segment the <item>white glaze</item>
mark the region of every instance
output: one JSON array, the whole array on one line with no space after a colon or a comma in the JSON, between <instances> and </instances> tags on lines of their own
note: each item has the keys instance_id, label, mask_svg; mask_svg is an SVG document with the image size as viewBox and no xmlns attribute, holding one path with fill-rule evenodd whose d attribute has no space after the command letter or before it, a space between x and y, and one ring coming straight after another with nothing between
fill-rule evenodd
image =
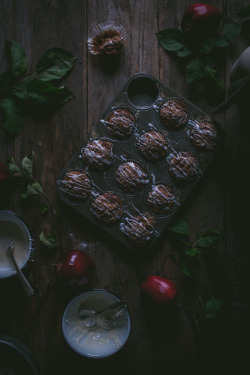
<instances>
[{"instance_id":1,"label":"white glaze","mask_svg":"<svg viewBox=\"0 0 250 375\"><path fill-rule=\"evenodd\" d=\"M16 273L16 272L10 260L6 254L6 250L9 244L13 241L14 247L14 255L18 264L20 268L23 268L27 261L30 255L32 244L30 235L28 230L24 223L14 214L7 211L0 211L0 279L3 278L8 277Z\"/></svg>"},{"instance_id":2,"label":"white glaze","mask_svg":"<svg viewBox=\"0 0 250 375\"><path fill-rule=\"evenodd\" d=\"M111 330L105 330L102 326L97 323L95 326L87 328L83 325L82 321L79 317L79 312L86 309L97 311L107 307L120 299L110 293L103 290L95 290L93 291L85 292L74 298L67 307L63 316L62 325L64 336L69 345L78 353L85 356L95 358L101 358L109 356L118 351L126 342L130 332L130 319L128 311L125 311L117 320Z\"/></svg>"}]
</instances>

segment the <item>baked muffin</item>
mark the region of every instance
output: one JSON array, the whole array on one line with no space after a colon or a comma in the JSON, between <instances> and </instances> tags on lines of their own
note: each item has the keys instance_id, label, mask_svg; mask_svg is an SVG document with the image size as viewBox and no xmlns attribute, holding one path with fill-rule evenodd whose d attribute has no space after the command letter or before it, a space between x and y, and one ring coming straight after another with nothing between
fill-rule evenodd
<instances>
[{"instance_id":1,"label":"baked muffin","mask_svg":"<svg viewBox=\"0 0 250 375\"><path fill-rule=\"evenodd\" d=\"M170 176L174 179L176 183L182 184L186 184L194 182L199 176L201 172L198 160L188 152L184 151L175 154L171 154L168 159L168 167Z\"/></svg>"},{"instance_id":2,"label":"baked muffin","mask_svg":"<svg viewBox=\"0 0 250 375\"><path fill-rule=\"evenodd\" d=\"M215 125L211 123L206 121L202 121L198 122L196 121L193 126L191 130L188 132L189 138L193 145L198 149L202 151L209 152L213 151L216 147L217 143L217 138L218 136L217 131Z\"/></svg>"},{"instance_id":3,"label":"baked muffin","mask_svg":"<svg viewBox=\"0 0 250 375\"><path fill-rule=\"evenodd\" d=\"M187 105L182 99L176 98L171 98L163 103L160 109L160 120L165 127L170 130L179 130L186 125L189 119L189 109Z\"/></svg>"},{"instance_id":4,"label":"baked muffin","mask_svg":"<svg viewBox=\"0 0 250 375\"><path fill-rule=\"evenodd\" d=\"M127 109L123 108L116 108L118 109L113 109L109 114L107 120L105 123L107 132L112 136L118 139L123 139L127 138L132 134L134 130L136 125L136 121L135 117L133 113Z\"/></svg>"},{"instance_id":5,"label":"baked muffin","mask_svg":"<svg viewBox=\"0 0 250 375\"><path fill-rule=\"evenodd\" d=\"M125 218L124 222L120 224L120 228L127 238L132 245L139 246L145 246L149 243L152 238L154 234L154 218L147 213L145 214L139 213L134 215L130 215Z\"/></svg>"},{"instance_id":6,"label":"baked muffin","mask_svg":"<svg viewBox=\"0 0 250 375\"><path fill-rule=\"evenodd\" d=\"M89 142L83 150L82 155L83 160L85 164L87 164L90 168L98 170L102 170L106 169L111 166L111 165L113 161L113 146L111 142L105 139L96 139L94 140Z\"/></svg>"},{"instance_id":7,"label":"baked muffin","mask_svg":"<svg viewBox=\"0 0 250 375\"><path fill-rule=\"evenodd\" d=\"M137 148L144 158L150 161L156 161L161 158L164 157L169 150L169 146L167 140L164 135L160 132L153 130L147 132L142 134L137 140Z\"/></svg>"},{"instance_id":8,"label":"baked muffin","mask_svg":"<svg viewBox=\"0 0 250 375\"><path fill-rule=\"evenodd\" d=\"M146 198L146 202L149 208L154 214L165 215L169 213L176 203L176 199L174 193L174 189L171 187L165 184L159 183L160 184L153 185L151 189L148 193Z\"/></svg>"},{"instance_id":9,"label":"baked muffin","mask_svg":"<svg viewBox=\"0 0 250 375\"><path fill-rule=\"evenodd\" d=\"M134 193L141 190L149 181L147 173L145 169L138 163L133 161L128 161L130 162L125 162L120 165L117 169L115 173L115 180L119 188L123 191L129 193Z\"/></svg>"},{"instance_id":10,"label":"baked muffin","mask_svg":"<svg viewBox=\"0 0 250 375\"><path fill-rule=\"evenodd\" d=\"M96 197L91 206L91 208L92 212L97 219L101 222L105 224L113 224L117 222L119 220L122 215L123 211L122 204L122 198L120 197L116 194L112 192L106 192Z\"/></svg>"},{"instance_id":11,"label":"baked muffin","mask_svg":"<svg viewBox=\"0 0 250 375\"><path fill-rule=\"evenodd\" d=\"M87 197L89 194L91 190L92 184L90 179L87 173L83 171L77 170L73 170L66 172L66 173L62 179L58 182L60 190L67 195L73 198L79 199L83 199Z\"/></svg>"},{"instance_id":12,"label":"baked muffin","mask_svg":"<svg viewBox=\"0 0 250 375\"><path fill-rule=\"evenodd\" d=\"M95 55L111 56L115 56L119 55L124 45L125 37L125 32L123 27L118 27L112 24L109 26L104 24L98 25L99 31L94 37L88 39L88 43L90 52Z\"/></svg>"}]
</instances>

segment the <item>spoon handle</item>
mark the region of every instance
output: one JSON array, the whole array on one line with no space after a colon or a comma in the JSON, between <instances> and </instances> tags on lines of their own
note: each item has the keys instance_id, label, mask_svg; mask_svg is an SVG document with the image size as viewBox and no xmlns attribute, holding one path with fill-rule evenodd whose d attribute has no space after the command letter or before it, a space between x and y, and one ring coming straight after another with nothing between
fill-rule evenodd
<instances>
[{"instance_id":1,"label":"spoon handle","mask_svg":"<svg viewBox=\"0 0 250 375\"><path fill-rule=\"evenodd\" d=\"M17 263L15 258L13 254L13 244L11 244L10 247L12 247L11 252L8 248L7 252L16 270L18 276L20 280L25 292L27 296L29 296L33 295L34 291L34 290L24 275Z\"/></svg>"}]
</instances>

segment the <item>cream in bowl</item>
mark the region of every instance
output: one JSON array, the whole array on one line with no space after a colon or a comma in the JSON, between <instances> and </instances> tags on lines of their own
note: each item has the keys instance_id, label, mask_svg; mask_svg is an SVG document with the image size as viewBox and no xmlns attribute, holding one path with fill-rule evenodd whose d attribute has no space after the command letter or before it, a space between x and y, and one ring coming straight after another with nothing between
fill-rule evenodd
<instances>
[{"instance_id":1,"label":"cream in bowl","mask_svg":"<svg viewBox=\"0 0 250 375\"><path fill-rule=\"evenodd\" d=\"M9 277L17 273L6 253L6 249L12 242L14 246L14 255L18 265L21 269L26 265L32 251L32 246L33 242L29 230L23 221L13 212L4 210L0 210L0 279Z\"/></svg>"},{"instance_id":2,"label":"cream in bowl","mask_svg":"<svg viewBox=\"0 0 250 375\"><path fill-rule=\"evenodd\" d=\"M68 305L65 310L62 321L62 326L64 337L71 348L79 354L91 358L102 358L110 356L114 354L124 346L130 334L131 324L130 315L126 307L116 295L104 290L91 290L83 293L74 298Z\"/></svg>"}]
</instances>

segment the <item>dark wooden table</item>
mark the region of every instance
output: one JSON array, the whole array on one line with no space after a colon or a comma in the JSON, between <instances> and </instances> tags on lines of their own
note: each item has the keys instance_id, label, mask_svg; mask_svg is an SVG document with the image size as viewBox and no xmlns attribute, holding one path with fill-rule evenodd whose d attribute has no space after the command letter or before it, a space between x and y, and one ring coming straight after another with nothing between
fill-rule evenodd
<instances>
[{"instance_id":1,"label":"dark wooden table","mask_svg":"<svg viewBox=\"0 0 250 375\"><path fill-rule=\"evenodd\" d=\"M31 348L39 363L41 375L74 374L89 371L93 374L172 374L189 372L210 373L226 373L233 369L237 374L246 374L250 371L248 358L249 346L249 230L249 141L244 125L249 125L249 116L245 116L236 105L224 113L214 116L225 131L225 142L221 153L207 176L193 195L179 211L178 218L186 220L189 225L192 242L207 230L214 229L222 232L222 238L216 251L219 268L213 267L207 257L197 256L197 272L194 277L188 278L181 271L182 249L165 233L150 257L141 262L135 262L118 253L116 244L98 233L86 221L63 206L57 196L55 183L58 175L80 143L130 76L139 72L149 73L159 79L207 113L211 114L213 107L206 99L203 85L187 85L177 63L159 45L154 32L169 27L178 27L184 10L192 2L185 0L169 1L137 0L130 1L120 0L70 0L0 0L0 39L1 73L7 68L5 37L14 40L24 48L28 58L28 72L34 71L38 60L46 50L55 46L70 50L77 58L73 69L63 81L75 95L74 99L67 103L48 119L38 119L27 115L23 131L14 139L10 140L1 126L0 131L0 161L13 156L19 165L23 157L34 150L34 176L60 214L56 222L50 210L42 216L37 207L41 199L34 196L22 202L19 189L15 185L1 193L1 209L13 210L24 219L31 231L35 241L34 261L30 263L26 272L28 277L32 276L36 291L32 298L26 298L16 278L1 281L0 332L19 338ZM107 289L125 299L129 307L132 319L132 331L126 346L116 356L103 360L89 360L75 354L64 340L61 328L61 320L64 309L73 296L87 289L102 288ZM54 265L60 253L77 248L87 251L96 262L96 270L90 284L76 291L65 289L52 281L54 276ZM97 24L109 20L123 24L127 32L127 44L115 66L106 66L97 58L90 55L87 48L87 40L90 30ZM140 285L151 274L161 275L174 281L180 289L175 312L158 317L147 313L141 300ZM222 57L221 75L227 88L229 84L229 73L232 63L249 43L245 38L239 37L236 43L225 51ZM218 319L200 322L201 338L195 320L201 316L200 297L207 302L213 296L223 301ZM38 241L41 230L52 230L60 239L61 245L55 249L47 249ZM228 15L234 17L238 9L247 5L247 1L228 1ZM226 1L208 1L222 9Z\"/></svg>"}]
</instances>

